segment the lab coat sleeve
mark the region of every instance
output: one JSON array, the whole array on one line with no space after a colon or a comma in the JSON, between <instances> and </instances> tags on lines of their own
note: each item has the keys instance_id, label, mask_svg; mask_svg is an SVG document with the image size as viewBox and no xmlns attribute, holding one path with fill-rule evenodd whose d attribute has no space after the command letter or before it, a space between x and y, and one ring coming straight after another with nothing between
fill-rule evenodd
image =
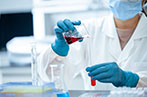
<instances>
[{"instance_id":1,"label":"lab coat sleeve","mask_svg":"<svg viewBox=\"0 0 147 97\"><path fill-rule=\"evenodd\" d=\"M59 64L60 63L61 64L63 59L65 58L60 56L58 56L52 49L50 44L49 47L44 50L43 49L43 53L42 51L40 55L39 54L38 63L38 72L41 79L42 80L44 81L42 82L49 82L50 80L49 76L48 75L49 64Z\"/></svg>"},{"instance_id":2,"label":"lab coat sleeve","mask_svg":"<svg viewBox=\"0 0 147 97\"><path fill-rule=\"evenodd\" d=\"M139 81L137 85L137 87L147 87L147 71L143 71L143 72L136 73L139 75Z\"/></svg>"},{"instance_id":3,"label":"lab coat sleeve","mask_svg":"<svg viewBox=\"0 0 147 97\"><path fill-rule=\"evenodd\" d=\"M51 80L50 75L49 77L50 73L50 64L64 64L64 78L65 84L68 89L74 89L74 87L79 88L81 88L82 84L80 83L83 83L81 76L79 79L79 75L82 68L83 69L85 65L84 56L85 55L84 51L85 51L83 46L85 42L84 41L86 40L83 40L82 44L81 42L77 42L71 45L70 46L69 54L65 57L59 56L52 50L51 46L50 46L44 50L43 51L40 55L38 59L38 70L40 78L42 81L43 82L50 82ZM78 82L77 84L77 80L79 81L80 80L79 84Z\"/></svg>"},{"instance_id":4,"label":"lab coat sleeve","mask_svg":"<svg viewBox=\"0 0 147 97\"><path fill-rule=\"evenodd\" d=\"M51 79L49 75L50 75L50 65L53 64L64 64L64 78L66 85L67 83L67 87L69 86L70 88L70 84L75 82L69 79L75 79L79 73L81 69L85 66L85 62L84 59L85 61L84 57L85 59L84 53L85 55L84 50L85 52L84 48L86 39L85 38L82 42L78 42L74 43L71 45L70 44L70 49L68 55L65 57L64 57L57 55L52 49L50 44L49 47L43 50L39 56L38 61L38 71L40 78L43 82L47 82L51 81Z\"/></svg>"}]
</instances>

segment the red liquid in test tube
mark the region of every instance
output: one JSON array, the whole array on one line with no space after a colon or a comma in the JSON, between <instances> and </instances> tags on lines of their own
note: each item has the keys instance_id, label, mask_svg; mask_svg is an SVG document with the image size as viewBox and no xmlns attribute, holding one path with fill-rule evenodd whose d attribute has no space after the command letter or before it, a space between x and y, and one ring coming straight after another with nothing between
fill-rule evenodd
<instances>
[{"instance_id":1,"label":"red liquid in test tube","mask_svg":"<svg viewBox=\"0 0 147 97\"><path fill-rule=\"evenodd\" d=\"M96 85L96 80L93 80L91 79L91 86L95 86ZM91 77L92 78L92 77Z\"/></svg>"}]
</instances>

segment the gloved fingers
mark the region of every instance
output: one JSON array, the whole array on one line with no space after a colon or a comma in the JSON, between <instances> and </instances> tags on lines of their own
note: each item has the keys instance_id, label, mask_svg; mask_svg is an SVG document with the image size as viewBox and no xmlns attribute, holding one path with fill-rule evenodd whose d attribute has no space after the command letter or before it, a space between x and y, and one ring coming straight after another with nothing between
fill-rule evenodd
<instances>
[{"instance_id":1,"label":"gloved fingers","mask_svg":"<svg viewBox=\"0 0 147 97\"><path fill-rule=\"evenodd\" d=\"M89 73L87 74L90 76L94 76L101 73L106 72L110 69L109 68L106 64L105 66L100 67Z\"/></svg>"},{"instance_id":2,"label":"gloved fingers","mask_svg":"<svg viewBox=\"0 0 147 97\"><path fill-rule=\"evenodd\" d=\"M77 21L72 21L72 24L75 25L80 25L81 23L81 21L79 20Z\"/></svg>"},{"instance_id":3,"label":"gloved fingers","mask_svg":"<svg viewBox=\"0 0 147 97\"><path fill-rule=\"evenodd\" d=\"M118 67L117 63L113 62L109 63L110 68L111 66L116 67Z\"/></svg>"},{"instance_id":4,"label":"gloved fingers","mask_svg":"<svg viewBox=\"0 0 147 97\"><path fill-rule=\"evenodd\" d=\"M112 77L108 77L108 78L100 80L99 81L99 82L106 83L112 83L113 80Z\"/></svg>"},{"instance_id":5,"label":"gloved fingers","mask_svg":"<svg viewBox=\"0 0 147 97\"><path fill-rule=\"evenodd\" d=\"M111 72L116 73L118 73L119 70L121 70L117 64L115 63L111 63L107 66L109 66Z\"/></svg>"},{"instance_id":6,"label":"gloved fingers","mask_svg":"<svg viewBox=\"0 0 147 97\"><path fill-rule=\"evenodd\" d=\"M61 20L57 22L57 26L63 30L64 31L68 31L68 27L66 26L62 20Z\"/></svg>"},{"instance_id":7,"label":"gloved fingers","mask_svg":"<svg viewBox=\"0 0 147 97\"><path fill-rule=\"evenodd\" d=\"M92 80L99 80L97 81L104 79L109 78L113 75L109 72L105 72L98 74L92 77Z\"/></svg>"},{"instance_id":8,"label":"gloved fingers","mask_svg":"<svg viewBox=\"0 0 147 97\"><path fill-rule=\"evenodd\" d=\"M63 21L64 23L68 28L70 30L74 31L75 29L74 25L72 23L69 19L66 19Z\"/></svg>"},{"instance_id":9,"label":"gloved fingers","mask_svg":"<svg viewBox=\"0 0 147 97\"><path fill-rule=\"evenodd\" d=\"M88 72L90 72L94 70L103 66L107 65L109 63L101 63L103 64L99 64L89 67L87 67L86 70Z\"/></svg>"},{"instance_id":10,"label":"gloved fingers","mask_svg":"<svg viewBox=\"0 0 147 97\"><path fill-rule=\"evenodd\" d=\"M56 35L56 32L60 33L61 35L63 31L61 28L55 27L54 30Z\"/></svg>"},{"instance_id":11,"label":"gloved fingers","mask_svg":"<svg viewBox=\"0 0 147 97\"><path fill-rule=\"evenodd\" d=\"M62 35L63 30L60 28L57 27L54 29L57 39L64 40L63 33Z\"/></svg>"}]
</instances>

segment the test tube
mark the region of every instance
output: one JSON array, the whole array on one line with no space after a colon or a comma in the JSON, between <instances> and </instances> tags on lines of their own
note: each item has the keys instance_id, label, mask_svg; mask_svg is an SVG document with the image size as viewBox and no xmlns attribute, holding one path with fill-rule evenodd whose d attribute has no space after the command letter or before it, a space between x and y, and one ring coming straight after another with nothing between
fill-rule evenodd
<instances>
[{"instance_id":1,"label":"test tube","mask_svg":"<svg viewBox=\"0 0 147 97\"><path fill-rule=\"evenodd\" d=\"M96 85L96 80L93 80L91 79L91 86L95 86ZM91 77L92 78L92 77Z\"/></svg>"},{"instance_id":2,"label":"test tube","mask_svg":"<svg viewBox=\"0 0 147 97\"><path fill-rule=\"evenodd\" d=\"M91 53L91 46L92 48L90 40L86 43L88 43L88 49L87 47L88 51L88 65L91 65L92 64ZM91 86L95 86L96 84L96 80L92 80L91 78L93 77L89 78L91 79ZM90 35L86 27L85 26L84 24L84 26L87 31L89 35Z\"/></svg>"}]
</instances>

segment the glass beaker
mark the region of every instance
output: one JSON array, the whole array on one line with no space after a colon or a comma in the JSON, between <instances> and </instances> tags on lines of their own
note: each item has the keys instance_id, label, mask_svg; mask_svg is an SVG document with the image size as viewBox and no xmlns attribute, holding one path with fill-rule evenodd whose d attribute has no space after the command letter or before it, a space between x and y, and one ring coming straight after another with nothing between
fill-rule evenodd
<instances>
[{"instance_id":1,"label":"glass beaker","mask_svg":"<svg viewBox=\"0 0 147 97\"><path fill-rule=\"evenodd\" d=\"M81 40L86 37L87 38L89 38L89 34L87 29L85 25L84 24L83 22L82 24L81 24L77 26L75 26L75 30L74 31L70 30L67 31L63 33L63 35L65 39L68 44L71 44L79 40Z\"/></svg>"},{"instance_id":2,"label":"glass beaker","mask_svg":"<svg viewBox=\"0 0 147 97\"><path fill-rule=\"evenodd\" d=\"M57 97L69 97L69 94L66 88L64 81L64 64L50 64L50 72L49 76L51 76L50 79L51 77L51 82L54 82L56 90Z\"/></svg>"}]
</instances>

